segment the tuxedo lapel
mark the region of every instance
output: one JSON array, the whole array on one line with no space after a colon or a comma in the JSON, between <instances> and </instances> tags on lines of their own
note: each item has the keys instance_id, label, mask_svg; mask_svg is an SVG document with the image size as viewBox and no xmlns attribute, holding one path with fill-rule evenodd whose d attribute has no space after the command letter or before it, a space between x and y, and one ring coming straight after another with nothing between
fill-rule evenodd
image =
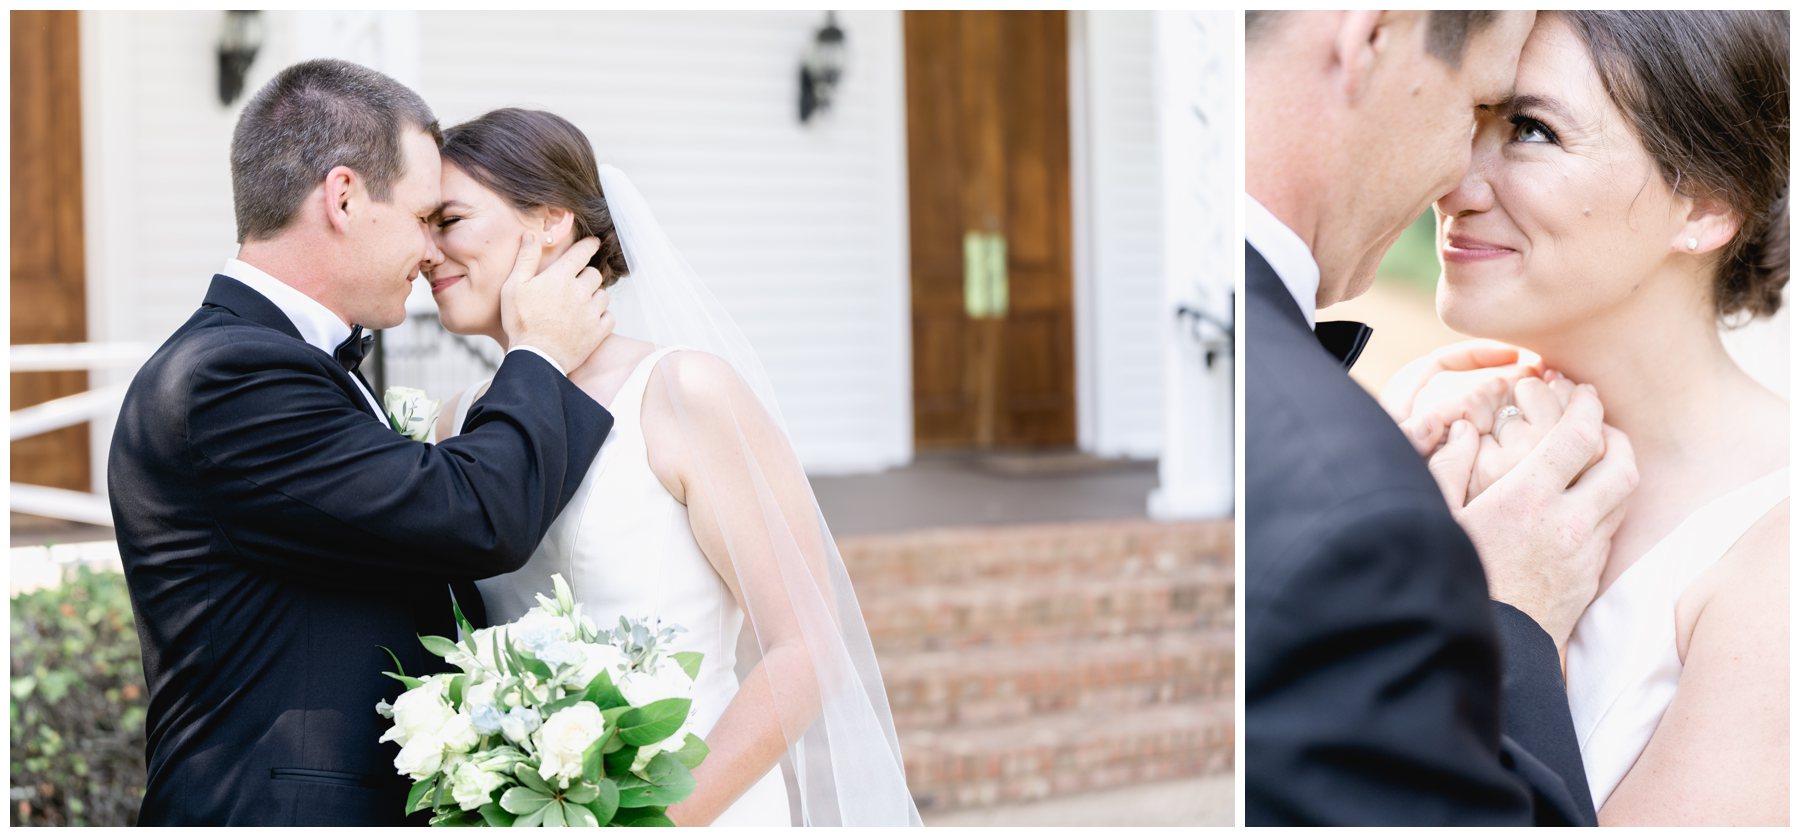
<instances>
[{"instance_id":1,"label":"tuxedo lapel","mask_svg":"<svg viewBox=\"0 0 1800 837\"><path fill-rule=\"evenodd\" d=\"M267 327L304 342L304 338L289 318L271 301L244 283L223 274L216 274L203 301L203 308L209 307L223 310L245 320ZM360 381L370 394L376 393L358 371L354 376L348 373L334 376L334 381L363 409L369 411L384 424L388 423L386 416L372 409L367 398L352 380ZM330 366L340 372L344 372L333 357Z\"/></svg>"}]
</instances>

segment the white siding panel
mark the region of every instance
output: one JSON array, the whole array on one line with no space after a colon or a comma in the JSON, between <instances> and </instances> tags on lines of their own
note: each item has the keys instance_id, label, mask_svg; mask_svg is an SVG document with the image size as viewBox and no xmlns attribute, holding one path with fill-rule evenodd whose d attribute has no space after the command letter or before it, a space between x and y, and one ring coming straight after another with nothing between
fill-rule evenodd
<instances>
[{"instance_id":1,"label":"white siding panel","mask_svg":"<svg viewBox=\"0 0 1800 837\"><path fill-rule=\"evenodd\" d=\"M1096 425L1084 434L1098 455L1152 457L1161 453L1163 364L1158 330L1145 325L1164 321L1162 190L1156 104L1153 92L1155 15L1148 12L1088 12L1084 27L1087 77L1072 82L1085 85L1087 176L1089 234L1091 285L1084 296L1092 306L1089 354L1095 379L1082 389L1095 400L1085 412Z\"/></svg>"}]
</instances>

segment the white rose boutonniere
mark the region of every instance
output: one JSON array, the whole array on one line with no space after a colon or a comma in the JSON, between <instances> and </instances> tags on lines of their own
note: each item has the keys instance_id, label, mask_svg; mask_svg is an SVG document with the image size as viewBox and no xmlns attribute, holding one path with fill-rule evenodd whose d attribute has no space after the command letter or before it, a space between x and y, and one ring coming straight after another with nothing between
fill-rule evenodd
<instances>
[{"instance_id":1,"label":"white rose boutonniere","mask_svg":"<svg viewBox=\"0 0 1800 837\"><path fill-rule=\"evenodd\" d=\"M423 442L427 440L435 424L439 410L439 402L428 399L422 390L404 387L390 387L384 393L383 402L391 427L400 434L415 441Z\"/></svg>"}]
</instances>

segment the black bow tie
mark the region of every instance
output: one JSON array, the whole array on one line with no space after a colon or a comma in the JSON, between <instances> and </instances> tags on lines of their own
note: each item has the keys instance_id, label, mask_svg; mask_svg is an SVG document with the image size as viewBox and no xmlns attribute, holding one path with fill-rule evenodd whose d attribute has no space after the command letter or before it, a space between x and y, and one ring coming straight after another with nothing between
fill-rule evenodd
<instances>
[{"instance_id":1,"label":"black bow tie","mask_svg":"<svg viewBox=\"0 0 1800 837\"><path fill-rule=\"evenodd\" d=\"M1364 323L1350 321L1319 322L1315 330L1318 341L1332 356L1338 360L1346 371L1352 367L1369 340L1373 330Z\"/></svg>"},{"instance_id":2,"label":"black bow tie","mask_svg":"<svg viewBox=\"0 0 1800 837\"><path fill-rule=\"evenodd\" d=\"M371 333L364 335L361 325L354 325L348 338L335 349L334 357L346 372L355 373L375 340L375 335Z\"/></svg>"}]
</instances>

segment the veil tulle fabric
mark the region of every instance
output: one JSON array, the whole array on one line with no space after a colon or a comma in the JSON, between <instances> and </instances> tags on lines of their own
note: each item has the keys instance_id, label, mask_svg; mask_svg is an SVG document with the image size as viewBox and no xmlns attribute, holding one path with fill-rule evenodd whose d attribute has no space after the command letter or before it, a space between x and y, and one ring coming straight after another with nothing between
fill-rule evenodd
<instances>
[{"instance_id":1,"label":"veil tulle fabric","mask_svg":"<svg viewBox=\"0 0 1800 837\"><path fill-rule=\"evenodd\" d=\"M727 361L745 386L737 398L710 393L706 405L684 403L679 393L694 390L677 382L671 386L675 420L684 429L707 426L708 465L697 477L714 497L729 498L731 507L718 510L719 539L728 549L737 578L727 580L743 601L747 621L739 644L738 674L745 690L758 677L769 690L787 747L781 762L796 825L921 825L907 785L888 701L867 629L842 560L790 442L765 369L736 324L670 242L630 179L615 166L601 165L598 176L629 270L627 277L609 291L618 332L661 346L680 346L707 352ZM720 402L727 404L736 439L718 439Z\"/></svg>"}]
</instances>

